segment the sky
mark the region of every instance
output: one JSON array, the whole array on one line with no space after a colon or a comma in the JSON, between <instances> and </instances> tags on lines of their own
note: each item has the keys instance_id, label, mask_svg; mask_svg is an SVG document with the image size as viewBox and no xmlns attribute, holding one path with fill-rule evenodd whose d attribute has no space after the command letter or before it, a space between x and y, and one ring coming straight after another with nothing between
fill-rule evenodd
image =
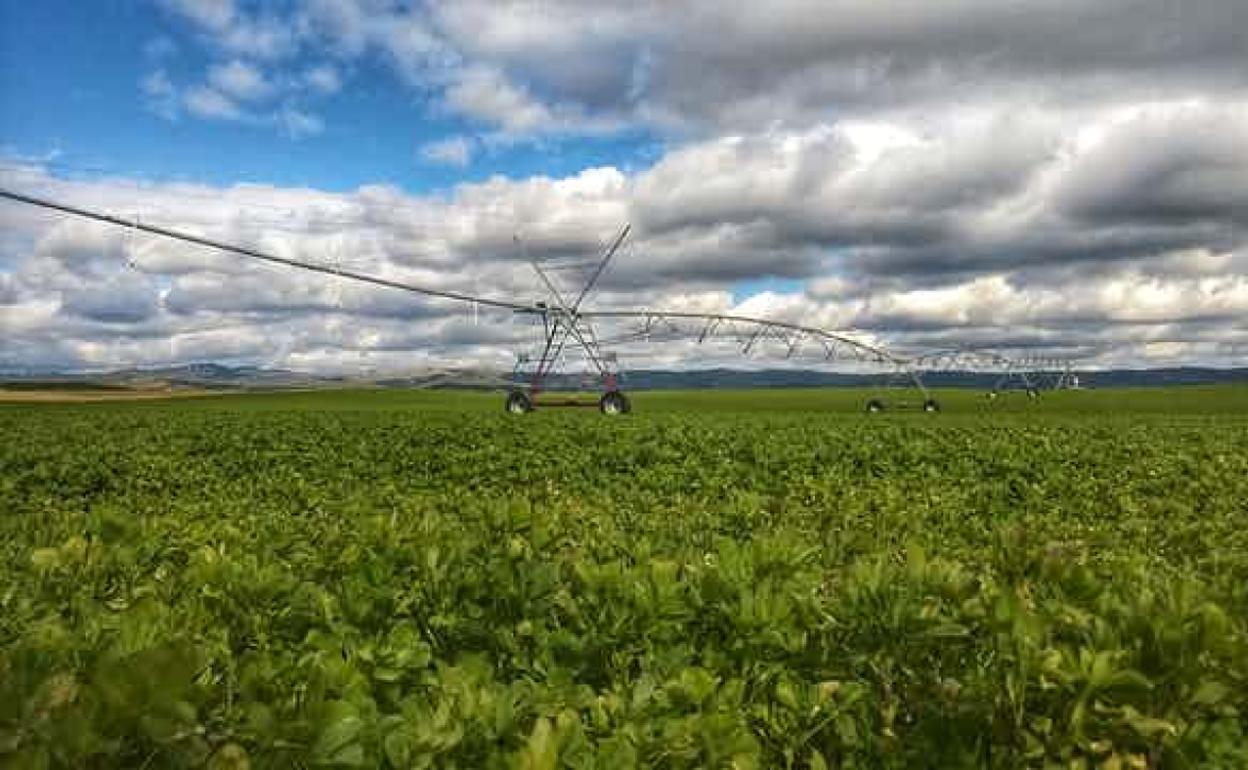
<instances>
[{"instance_id":1,"label":"sky","mask_svg":"<svg viewBox=\"0 0 1248 770\"><path fill-rule=\"evenodd\" d=\"M546 299L529 259L553 266L593 258L626 221L633 234L586 307L745 313L823 328L903 354L957 346L1072 358L1082 366L1248 365L1248 11L1242 0L786 0L749 4L699 0L582 1L206 0L48 0L0 5L0 186L295 257L442 288L526 302ZM446 365L505 367L535 338L530 320L235 259L141 234L0 201L0 371L91 370L214 361L332 373L399 373ZM635 346L621 352L625 367L721 365L744 360L730 341ZM554 270L566 287L578 280L577 270Z\"/></svg>"}]
</instances>

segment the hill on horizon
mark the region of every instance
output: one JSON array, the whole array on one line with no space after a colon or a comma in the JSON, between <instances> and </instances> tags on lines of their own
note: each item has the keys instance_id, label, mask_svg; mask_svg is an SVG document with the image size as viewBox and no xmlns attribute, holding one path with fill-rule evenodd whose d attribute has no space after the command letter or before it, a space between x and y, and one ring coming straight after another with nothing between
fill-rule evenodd
<instances>
[{"instance_id":1,"label":"hill on horizon","mask_svg":"<svg viewBox=\"0 0 1248 770\"><path fill-rule=\"evenodd\" d=\"M0 374L0 387L27 389L77 389L88 388L150 390L159 389L283 389L336 387L506 389L510 382L509 372L470 368L431 369L404 375L367 375L356 377L315 374L282 369L203 362L169 367L134 368L100 372L67 372L55 371ZM711 368L683 370L639 369L621 374L622 388L634 390L673 389L730 389L802 387L855 387L878 384L885 375L832 372L813 369L758 369ZM1144 387L1248 382L1248 367L1168 367L1145 369L1076 370L1081 387ZM923 372L923 381L928 387L989 388L1003 381L1000 373L967 371ZM1005 384L1018 385L1017 377Z\"/></svg>"}]
</instances>

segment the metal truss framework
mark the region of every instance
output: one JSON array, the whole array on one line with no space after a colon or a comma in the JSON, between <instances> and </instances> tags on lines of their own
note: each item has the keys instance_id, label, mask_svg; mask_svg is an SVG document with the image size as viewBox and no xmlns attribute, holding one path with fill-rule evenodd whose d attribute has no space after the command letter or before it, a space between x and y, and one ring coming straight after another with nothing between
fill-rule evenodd
<instances>
[{"instance_id":1,"label":"metal truss framework","mask_svg":"<svg viewBox=\"0 0 1248 770\"><path fill-rule=\"evenodd\" d=\"M581 316L589 320L627 319L636 320L636 329L621 336L611 338L608 342L616 345L639 341L651 342L670 339L693 338L699 343L712 339L727 339L739 344L742 355L750 355L755 349L770 343L778 343L787 359L811 350L825 361L844 360L885 365L903 364L903 360L883 349L837 332L782 321L736 315L655 310L631 311L604 310L585 313Z\"/></svg>"},{"instance_id":2,"label":"metal truss framework","mask_svg":"<svg viewBox=\"0 0 1248 770\"><path fill-rule=\"evenodd\" d=\"M586 301L631 231L626 224L610 242L601 259L585 264L591 272L574 293L561 292L551 274L559 266L530 262L548 292L550 302L525 303L412 284L310 261L273 255L249 248L0 188L0 198L200 246L246 258L426 296L504 310L538 318L542 333L535 353L518 355L514 376L516 385L507 396L506 409L514 414L530 411L539 405L598 406L606 415L630 412L630 403L619 388L618 356L605 348L632 343L688 339L700 344L715 339L733 341L745 356L763 347L778 348L785 358L812 354L822 361L867 364L883 370L887 378L919 392L924 411L938 411L939 407L922 380L924 371L991 371L1001 374L993 393L1017 378L1032 396L1042 388L1079 387L1068 360L1038 356L1009 357L993 351L959 349L904 356L840 332L778 320L727 314L658 310L581 310ZM597 402L572 399L538 401L567 359L569 349L584 357L603 394ZM618 336L602 340L597 325L619 321L629 328ZM870 398L867 411L880 411L886 407L883 399Z\"/></svg>"},{"instance_id":3,"label":"metal truss framework","mask_svg":"<svg viewBox=\"0 0 1248 770\"><path fill-rule=\"evenodd\" d=\"M970 372L992 374L998 376L988 394L991 399L1011 390L1023 390L1030 398L1036 398L1044 390L1078 389L1080 384L1071 359L1031 352L1009 356L994 350L957 348L924 353L910 358L910 365L921 372Z\"/></svg>"},{"instance_id":4,"label":"metal truss framework","mask_svg":"<svg viewBox=\"0 0 1248 770\"><path fill-rule=\"evenodd\" d=\"M508 407L516 411L536 405L550 375L562 367L564 354L570 346L585 359L591 374L600 378L605 397L618 389L618 356L604 349L640 342L655 343L685 340L701 344L716 340L733 342L746 357L759 349L778 347L784 358L813 355L822 362L852 362L882 368L889 379L901 380L921 393L922 403L930 412L938 408L917 372L904 360L881 348L840 333L794 323L739 315L655 310L623 310L579 311L565 302L549 280L547 284L557 304L523 311L541 316L542 334L536 353L519 355L513 377L528 403L513 394ZM630 329L613 337L600 337L597 326L605 322L623 322ZM868 405L875 412L883 408L883 400L874 398ZM557 405L570 405L578 402L564 400Z\"/></svg>"}]
</instances>

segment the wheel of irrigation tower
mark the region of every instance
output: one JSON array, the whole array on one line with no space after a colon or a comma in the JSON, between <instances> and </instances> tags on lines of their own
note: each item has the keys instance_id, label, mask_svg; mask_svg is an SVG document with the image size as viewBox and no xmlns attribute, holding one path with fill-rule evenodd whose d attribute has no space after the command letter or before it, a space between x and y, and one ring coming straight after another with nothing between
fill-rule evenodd
<instances>
[{"instance_id":1,"label":"wheel of irrigation tower","mask_svg":"<svg viewBox=\"0 0 1248 770\"><path fill-rule=\"evenodd\" d=\"M867 413L876 413L883 412L885 408L885 404L879 399L871 399L867 401L865 409Z\"/></svg>"},{"instance_id":2,"label":"wheel of irrigation tower","mask_svg":"<svg viewBox=\"0 0 1248 770\"><path fill-rule=\"evenodd\" d=\"M533 405L531 400L528 395L520 391L513 391L508 394L505 404L505 412L512 414L524 414L532 411Z\"/></svg>"},{"instance_id":3,"label":"wheel of irrigation tower","mask_svg":"<svg viewBox=\"0 0 1248 770\"><path fill-rule=\"evenodd\" d=\"M931 413L940 412L940 407L939 402L933 398L927 398L923 404L923 411Z\"/></svg>"},{"instance_id":4,"label":"wheel of irrigation tower","mask_svg":"<svg viewBox=\"0 0 1248 770\"><path fill-rule=\"evenodd\" d=\"M626 396L622 393L618 391L609 391L603 395L600 401L600 411L605 415L614 416L631 412L631 404Z\"/></svg>"}]
</instances>

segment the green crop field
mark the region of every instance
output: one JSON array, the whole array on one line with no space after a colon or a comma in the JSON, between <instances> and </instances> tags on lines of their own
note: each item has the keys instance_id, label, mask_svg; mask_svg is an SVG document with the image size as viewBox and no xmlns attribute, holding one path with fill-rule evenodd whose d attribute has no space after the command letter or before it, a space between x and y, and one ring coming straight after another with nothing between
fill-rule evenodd
<instances>
[{"instance_id":1,"label":"green crop field","mask_svg":"<svg viewBox=\"0 0 1248 770\"><path fill-rule=\"evenodd\" d=\"M862 415L860 391L636 393L632 416L607 419L589 410L503 415L500 394L376 391L227 395L103 404L0 405L0 762L15 767L344 767L537 768L1248 767L1248 388L1217 387L1053 393L1034 403L1013 394L989 403L974 391L939 393L945 412Z\"/></svg>"}]
</instances>

